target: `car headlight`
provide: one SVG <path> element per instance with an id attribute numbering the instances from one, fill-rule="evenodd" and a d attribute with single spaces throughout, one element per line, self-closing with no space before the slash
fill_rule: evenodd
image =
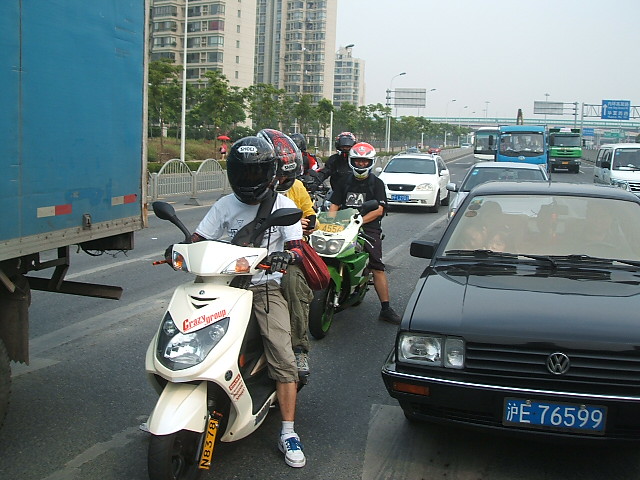
<path id="1" fill-rule="evenodd" d="M 425 365 L 437 367 L 460 369 L 464 368 L 465 349 L 464 344 L 464 340 L 456 337 L 446 337 L 434 335 L 416 334 L 406 332 L 400 334 L 397 351 L 398 361 Z"/>
<path id="2" fill-rule="evenodd" d="M 433 184 L 429 183 L 424 183 L 416 186 L 415 190 L 424 191 L 432 191 L 435 189 L 434 188 Z"/>
<path id="3" fill-rule="evenodd" d="M 172 370 L 180 370 L 188 368 L 202 362 L 213 348 L 219 343 L 226 333 L 229 325 L 230 317 L 225 317 L 200 330 L 190 333 L 181 333 L 168 311 L 162 321 L 156 352 L 156 356 L 162 365 Z"/>

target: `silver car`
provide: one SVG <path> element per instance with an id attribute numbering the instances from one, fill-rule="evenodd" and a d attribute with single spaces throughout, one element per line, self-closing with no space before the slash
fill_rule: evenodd
<path id="1" fill-rule="evenodd" d="M 480 162 L 471 166 L 459 186 L 455 183 L 449 183 L 445 186 L 448 191 L 457 193 L 451 201 L 449 205 L 448 220 L 451 220 L 455 214 L 459 206 L 466 197 L 471 189 L 480 184 L 490 181 L 548 181 L 549 178 L 545 169 L 539 165 L 511 162 Z"/>

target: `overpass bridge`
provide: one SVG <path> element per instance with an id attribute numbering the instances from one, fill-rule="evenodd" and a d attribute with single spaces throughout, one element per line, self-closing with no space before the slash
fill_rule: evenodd
<path id="1" fill-rule="evenodd" d="M 640 132 L 640 120 L 604 120 L 596 118 L 588 117 L 581 119 L 568 118 L 560 119 L 553 118 L 541 119 L 535 118 L 527 119 L 525 116 L 524 125 L 544 125 L 548 127 L 573 127 L 590 128 L 606 130 L 622 130 L 626 132 Z M 451 116 L 447 117 L 424 117 L 434 123 L 446 123 L 453 125 L 475 129 L 486 126 L 507 125 L 515 125 L 516 121 L 515 117 L 490 117 L 486 118 L 472 117 L 458 117 Z"/>

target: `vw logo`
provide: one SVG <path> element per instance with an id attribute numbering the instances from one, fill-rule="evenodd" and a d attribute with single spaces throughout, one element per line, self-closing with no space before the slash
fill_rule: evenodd
<path id="1" fill-rule="evenodd" d="M 552 354 L 548 356 L 546 363 L 547 368 L 552 374 L 556 375 L 560 375 L 564 374 L 569 370 L 570 366 L 570 361 L 568 356 L 563 353 L 558 352 Z"/>

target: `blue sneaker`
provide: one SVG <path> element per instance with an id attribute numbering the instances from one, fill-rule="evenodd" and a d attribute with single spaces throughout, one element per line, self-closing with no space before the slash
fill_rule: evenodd
<path id="1" fill-rule="evenodd" d="M 296 468 L 304 467 L 306 463 L 306 459 L 303 452 L 303 447 L 297 434 L 295 433 L 288 433 L 290 434 L 281 435 L 278 442 L 278 447 L 281 452 L 285 454 L 285 463 L 290 466 Z"/>

